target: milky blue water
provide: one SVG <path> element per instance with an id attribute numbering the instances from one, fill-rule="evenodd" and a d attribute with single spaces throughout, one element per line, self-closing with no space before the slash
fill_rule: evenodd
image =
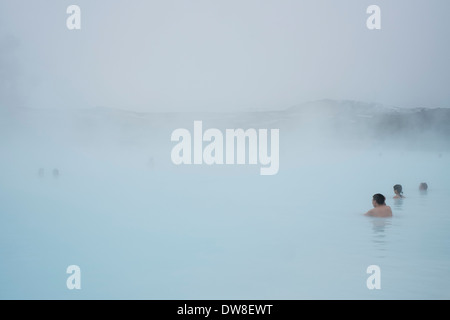
<path id="1" fill-rule="evenodd" d="M 381 152 L 369 148 L 332 156 L 333 151 L 319 156 L 312 152 L 281 162 L 279 175 L 261 177 L 257 166 L 202 167 L 147 166 L 133 158 L 95 157 L 79 150 L 67 150 L 59 161 L 60 177 L 54 178 L 51 173 L 53 163 L 47 163 L 43 177 L 39 177 L 37 164 L 31 152 L 27 157 L 17 148 L 3 149 L 0 176 L 0 298 L 9 299 L 448 299 L 450 295 L 450 212 L 447 207 L 450 191 L 449 153 Z M 366 217 L 361 215 L 371 208 L 371 196 L 379 192 L 385 194 L 395 216 L 387 219 Z M 368 265 L 379 265 L 381 272 L 381 290 L 369 290 L 366 285 Z M 66 268 L 74 264 L 81 268 L 81 290 L 68 290 Z M 392 185 L 402 183 L 406 198 L 395 202 Z M 419 193 L 418 186 L 425 180 L 430 186 L 426 194 Z"/>

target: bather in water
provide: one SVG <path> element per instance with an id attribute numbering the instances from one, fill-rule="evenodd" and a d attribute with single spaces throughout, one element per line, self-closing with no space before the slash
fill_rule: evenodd
<path id="1" fill-rule="evenodd" d="M 393 188 L 394 190 L 395 196 L 392 198 L 396 199 L 405 198 L 403 195 L 402 186 L 400 184 L 396 184 L 396 186 L 395 184 Z"/>
<path id="2" fill-rule="evenodd" d="M 427 183 L 423 182 L 419 185 L 419 190 L 422 191 L 427 191 L 428 189 L 428 187 Z"/>
<path id="3" fill-rule="evenodd" d="M 372 204 L 374 208 L 365 213 L 366 216 L 381 217 L 392 217 L 392 211 L 390 207 L 386 205 L 385 201 L 385 197 L 381 194 L 375 194 L 374 196 L 373 194 Z"/>

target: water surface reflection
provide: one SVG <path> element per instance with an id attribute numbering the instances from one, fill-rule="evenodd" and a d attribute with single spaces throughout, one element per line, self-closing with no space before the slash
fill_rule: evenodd
<path id="1" fill-rule="evenodd" d="M 378 254 L 378 258 L 385 258 L 386 254 L 388 242 L 387 237 L 387 232 L 391 225 L 391 218 L 372 218 L 371 221 L 373 234 L 372 241 L 374 245 L 375 250 Z"/>

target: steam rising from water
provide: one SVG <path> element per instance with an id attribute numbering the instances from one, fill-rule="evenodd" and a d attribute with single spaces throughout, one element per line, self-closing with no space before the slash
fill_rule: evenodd
<path id="1" fill-rule="evenodd" d="M 406 111 L 350 101 L 322 100 L 280 112 L 228 114 L 218 113 L 188 114 L 136 113 L 104 108 L 69 111 L 18 109 L 0 109 L 0 214 L 2 298 L 152 298 L 156 299 L 213 298 L 235 299 L 282 298 L 374 298 L 364 286 L 366 278 L 365 269 L 369 264 L 379 264 L 383 272 L 383 288 L 376 298 L 447 298 L 449 256 L 447 251 L 449 219 L 444 213 L 445 199 L 449 194 L 447 160 L 450 155 L 448 132 L 448 109 Z M 192 126 L 194 120 L 203 120 L 204 128 L 280 128 L 280 172 L 274 176 L 259 176 L 259 166 L 174 166 L 170 159 L 171 147 L 170 134 L 175 128 Z M 371 196 L 379 192 L 385 194 L 395 216 L 386 223 L 360 216 L 371 207 Z M 82 289 L 78 294 L 65 289 L 65 267 L 78 264 L 82 271 Z M 402 183 L 406 198 L 403 203 L 394 202 L 392 185 Z M 430 186 L 428 195 L 419 194 L 418 185 L 425 180 Z"/>

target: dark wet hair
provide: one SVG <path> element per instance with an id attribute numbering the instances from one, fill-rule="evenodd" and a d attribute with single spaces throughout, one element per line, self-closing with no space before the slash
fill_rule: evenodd
<path id="1" fill-rule="evenodd" d="M 394 191 L 397 191 L 398 192 L 401 197 L 403 192 L 402 190 L 402 186 L 399 184 L 397 184 L 393 186 Z"/>
<path id="2" fill-rule="evenodd" d="M 422 182 L 419 187 L 420 190 L 427 190 L 428 188 L 428 187 L 427 183 L 423 182 Z"/>
<path id="3" fill-rule="evenodd" d="M 384 195 L 377 193 L 379 194 L 374 194 L 373 196 L 373 200 L 375 200 L 377 204 L 381 205 L 385 204 L 385 199 L 386 199 Z"/>

